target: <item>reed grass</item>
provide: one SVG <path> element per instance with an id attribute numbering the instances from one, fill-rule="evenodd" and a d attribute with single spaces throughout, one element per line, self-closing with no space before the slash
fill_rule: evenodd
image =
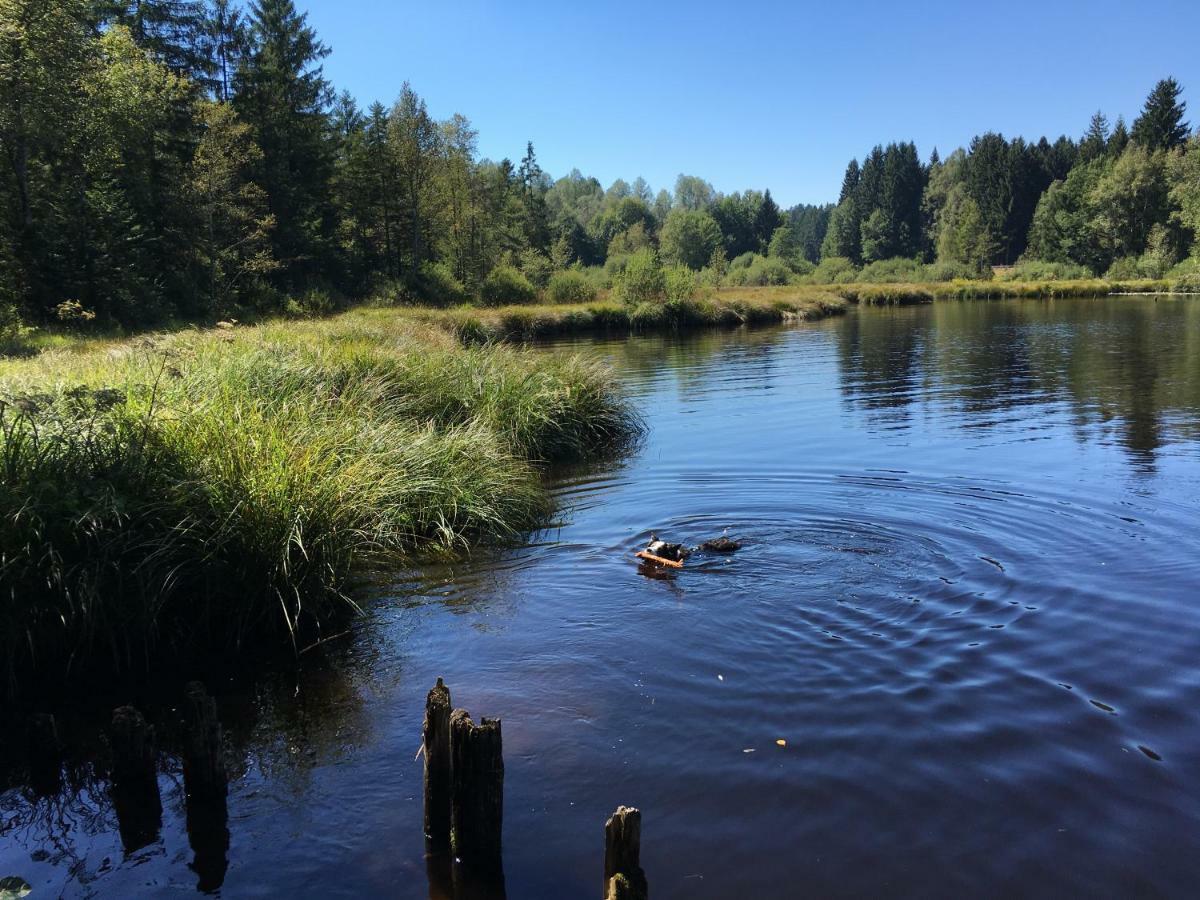
<path id="1" fill-rule="evenodd" d="M 347 581 L 356 571 L 417 553 L 464 550 L 480 542 L 511 541 L 542 521 L 550 505 L 540 477 L 544 462 L 593 458 L 635 438 L 641 425 L 606 369 L 584 358 L 498 347 L 462 347 L 450 334 L 383 311 L 366 310 L 323 321 L 174 335 L 45 352 L 30 359 L 0 361 L 0 648 L 10 693 L 30 681 L 101 670 L 136 671 L 164 658 L 279 644 L 300 649 L 354 610 Z"/>

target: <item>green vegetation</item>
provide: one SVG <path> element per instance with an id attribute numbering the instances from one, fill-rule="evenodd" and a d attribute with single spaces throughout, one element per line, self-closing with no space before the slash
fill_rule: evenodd
<path id="1" fill-rule="evenodd" d="M 538 470 L 546 462 L 587 459 L 615 449 L 636 436 L 639 424 L 606 370 L 579 357 L 497 348 L 464 348 L 449 335 L 385 310 L 366 310 L 319 322 L 184 333 L 120 343 L 83 344 L 0 365 L 0 543 L 5 549 L 0 572 L 0 648 L 9 687 L 100 667 L 133 671 L 153 660 L 238 648 L 259 640 L 302 647 L 353 607 L 346 595 L 349 575 L 410 553 L 460 549 L 481 541 L 507 541 L 539 523 L 548 507 Z"/>
<path id="2" fill-rule="evenodd" d="M 292 0 L 85 0 L 0 0 L 0 344 L 33 340 L 27 330 L 66 325 L 80 332 L 132 331 L 182 322 L 326 314 L 365 298 L 438 306 L 587 302 L 604 288 L 641 303 L 665 293 L 675 301 L 721 286 L 928 282 L 991 278 L 995 265 L 1062 276 L 1193 279 L 1200 225 L 1200 138 L 1191 137 L 1179 85 L 1169 78 L 1156 85 L 1131 130 L 1096 113 L 1082 137 L 1031 142 L 988 132 L 946 157 L 922 161 L 913 143 L 892 143 L 848 164 L 837 204 L 780 209 L 768 189 L 721 193 L 699 176 L 679 175 L 672 190 L 653 191 L 642 178 L 603 185 L 575 170 L 556 180 L 541 169 L 531 142 L 517 161 L 479 159 L 474 128 L 461 114 L 437 122 L 408 83 L 389 107 L 337 94 L 320 67 L 328 51 Z"/>

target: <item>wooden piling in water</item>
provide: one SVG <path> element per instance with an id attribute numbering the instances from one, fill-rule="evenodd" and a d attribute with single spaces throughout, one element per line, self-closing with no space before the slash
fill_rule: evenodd
<path id="1" fill-rule="evenodd" d="M 476 726 L 465 709 L 455 709 L 450 717 L 451 790 L 451 842 L 454 855 L 460 865 L 480 871 L 499 871 L 501 867 L 501 850 L 504 767 L 503 763 L 501 723 L 500 719 L 482 718 Z"/>
<path id="2" fill-rule="evenodd" d="M 110 732 L 112 764 L 113 799 L 123 843 L 128 853 L 141 848 L 156 839 L 161 823 L 161 798 L 158 788 L 154 728 L 148 724 L 140 712 L 131 705 L 114 709 Z"/>
<path id="3" fill-rule="evenodd" d="M 157 776 L 155 746 L 155 732 L 138 710 L 130 705 L 114 709 L 111 728 L 112 768 L 113 782 L 116 787 L 146 797 L 159 798 Z"/>
<path id="4" fill-rule="evenodd" d="M 452 708 L 450 692 L 440 676 L 435 685 L 428 693 L 422 735 L 422 748 L 424 755 L 424 830 L 428 852 L 440 854 L 449 850 L 451 829 L 451 779 L 450 720 Z"/>
<path id="5" fill-rule="evenodd" d="M 30 782 L 35 793 L 41 796 L 47 796 L 56 793 L 61 786 L 62 750 L 58 734 L 56 720 L 52 714 L 35 714 L 30 721 L 28 747 Z"/>
<path id="6" fill-rule="evenodd" d="M 224 807 L 228 791 L 228 783 L 223 751 L 222 731 L 218 717 L 215 699 L 208 694 L 201 682 L 191 682 L 186 687 L 183 707 L 184 729 L 183 767 L 185 790 L 189 805 L 198 803 L 214 806 Z"/>
<path id="7" fill-rule="evenodd" d="M 640 863 L 641 813 L 635 808 L 620 806 L 606 822 L 605 834 L 604 886 L 606 900 L 646 900 L 648 893 L 648 885 Z"/>

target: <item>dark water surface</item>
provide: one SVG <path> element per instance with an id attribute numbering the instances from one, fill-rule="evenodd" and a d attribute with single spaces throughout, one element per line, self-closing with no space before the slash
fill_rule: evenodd
<path id="1" fill-rule="evenodd" d="M 643 860 L 654 899 L 820 896 L 1195 896 L 1200 868 L 1200 300 L 1115 298 L 1098 300 L 971 302 L 853 312 L 843 319 L 790 328 L 592 344 L 619 368 L 650 427 L 645 445 L 620 463 L 560 478 L 561 522 L 526 548 L 410 575 L 374 593 L 370 617 L 322 661 L 245 686 L 219 689 L 235 769 L 223 896 L 430 897 L 421 836 L 421 763 L 416 759 L 425 691 L 443 674 L 458 706 L 503 719 L 506 760 L 506 874 L 508 898 L 599 897 L 605 817 L 622 802 L 643 808 Z M 0 875 L 21 875 L 44 895 L 188 894 L 196 889 L 176 762 L 164 761 L 162 839 L 126 857 L 102 781 L 80 748 L 63 795 L 39 800 L 17 783 L 0 796 Z M 651 533 L 695 544 L 726 529 L 748 545 L 731 558 L 697 558 L 671 579 L 644 578 L 630 556 Z M 94 728 L 84 720 L 72 726 L 81 745 Z"/>

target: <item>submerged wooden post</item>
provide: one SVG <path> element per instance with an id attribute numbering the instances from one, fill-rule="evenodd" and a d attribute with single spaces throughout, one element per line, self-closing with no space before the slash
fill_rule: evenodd
<path id="1" fill-rule="evenodd" d="M 439 676 L 435 685 L 428 693 L 422 735 L 422 748 L 424 755 L 424 830 L 428 852 L 437 853 L 448 851 L 450 846 L 451 788 L 450 721 L 452 707 L 450 692 Z"/>
<path id="2" fill-rule="evenodd" d="M 640 864 L 641 815 L 639 809 L 620 806 L 606 822 L 604 874 L 605 896 L 608 900 L 646 900 L 649 888 Z"/>
<path id="3" fill-rule="evenodd" d="M 62 750 L 58 735 L 56 720 L 52 714 L 37 714 L 32 717 L 30 724 L 28 747 L 30 778 L 31 786 L 36 794 L 46 796 L 57 793 L 61 785 Z"/>
<path id="4" fill-rule="evenodd" d="M 453 853 L 460 865 L 480 871 L 499 871 L 501 867 L 501 851 L 504 769 L 502 751 L 501 720 L 483 717 L 478 725 L 474 724 L 466 710 L 456 708 L 450 716 L 451 788 L 451 832 Z"/>
<path id="5" fill-rule="evenodd" d="M 157 776 L 154 728 L 148 724 L 140 712 L 131 705 L 114 709 L 110 734 L 112 757 L 113 798 L 123 842 L 127 851 L 132 852 L 154 840 L 161 824 L 161 799 L 158 786 Z"/>
<path id="6" fill-rule="evenodd" d="M 197 803 L 223 807 L 227 799 L 228 787 L 223 751 L 222 731 L 218 717 L 215 699 L 208 694 L 201 682 L 191 682 L 185 687 L 184 716 L 184 746 L 183 763 L 185 790 L 189 805 Z"/>

